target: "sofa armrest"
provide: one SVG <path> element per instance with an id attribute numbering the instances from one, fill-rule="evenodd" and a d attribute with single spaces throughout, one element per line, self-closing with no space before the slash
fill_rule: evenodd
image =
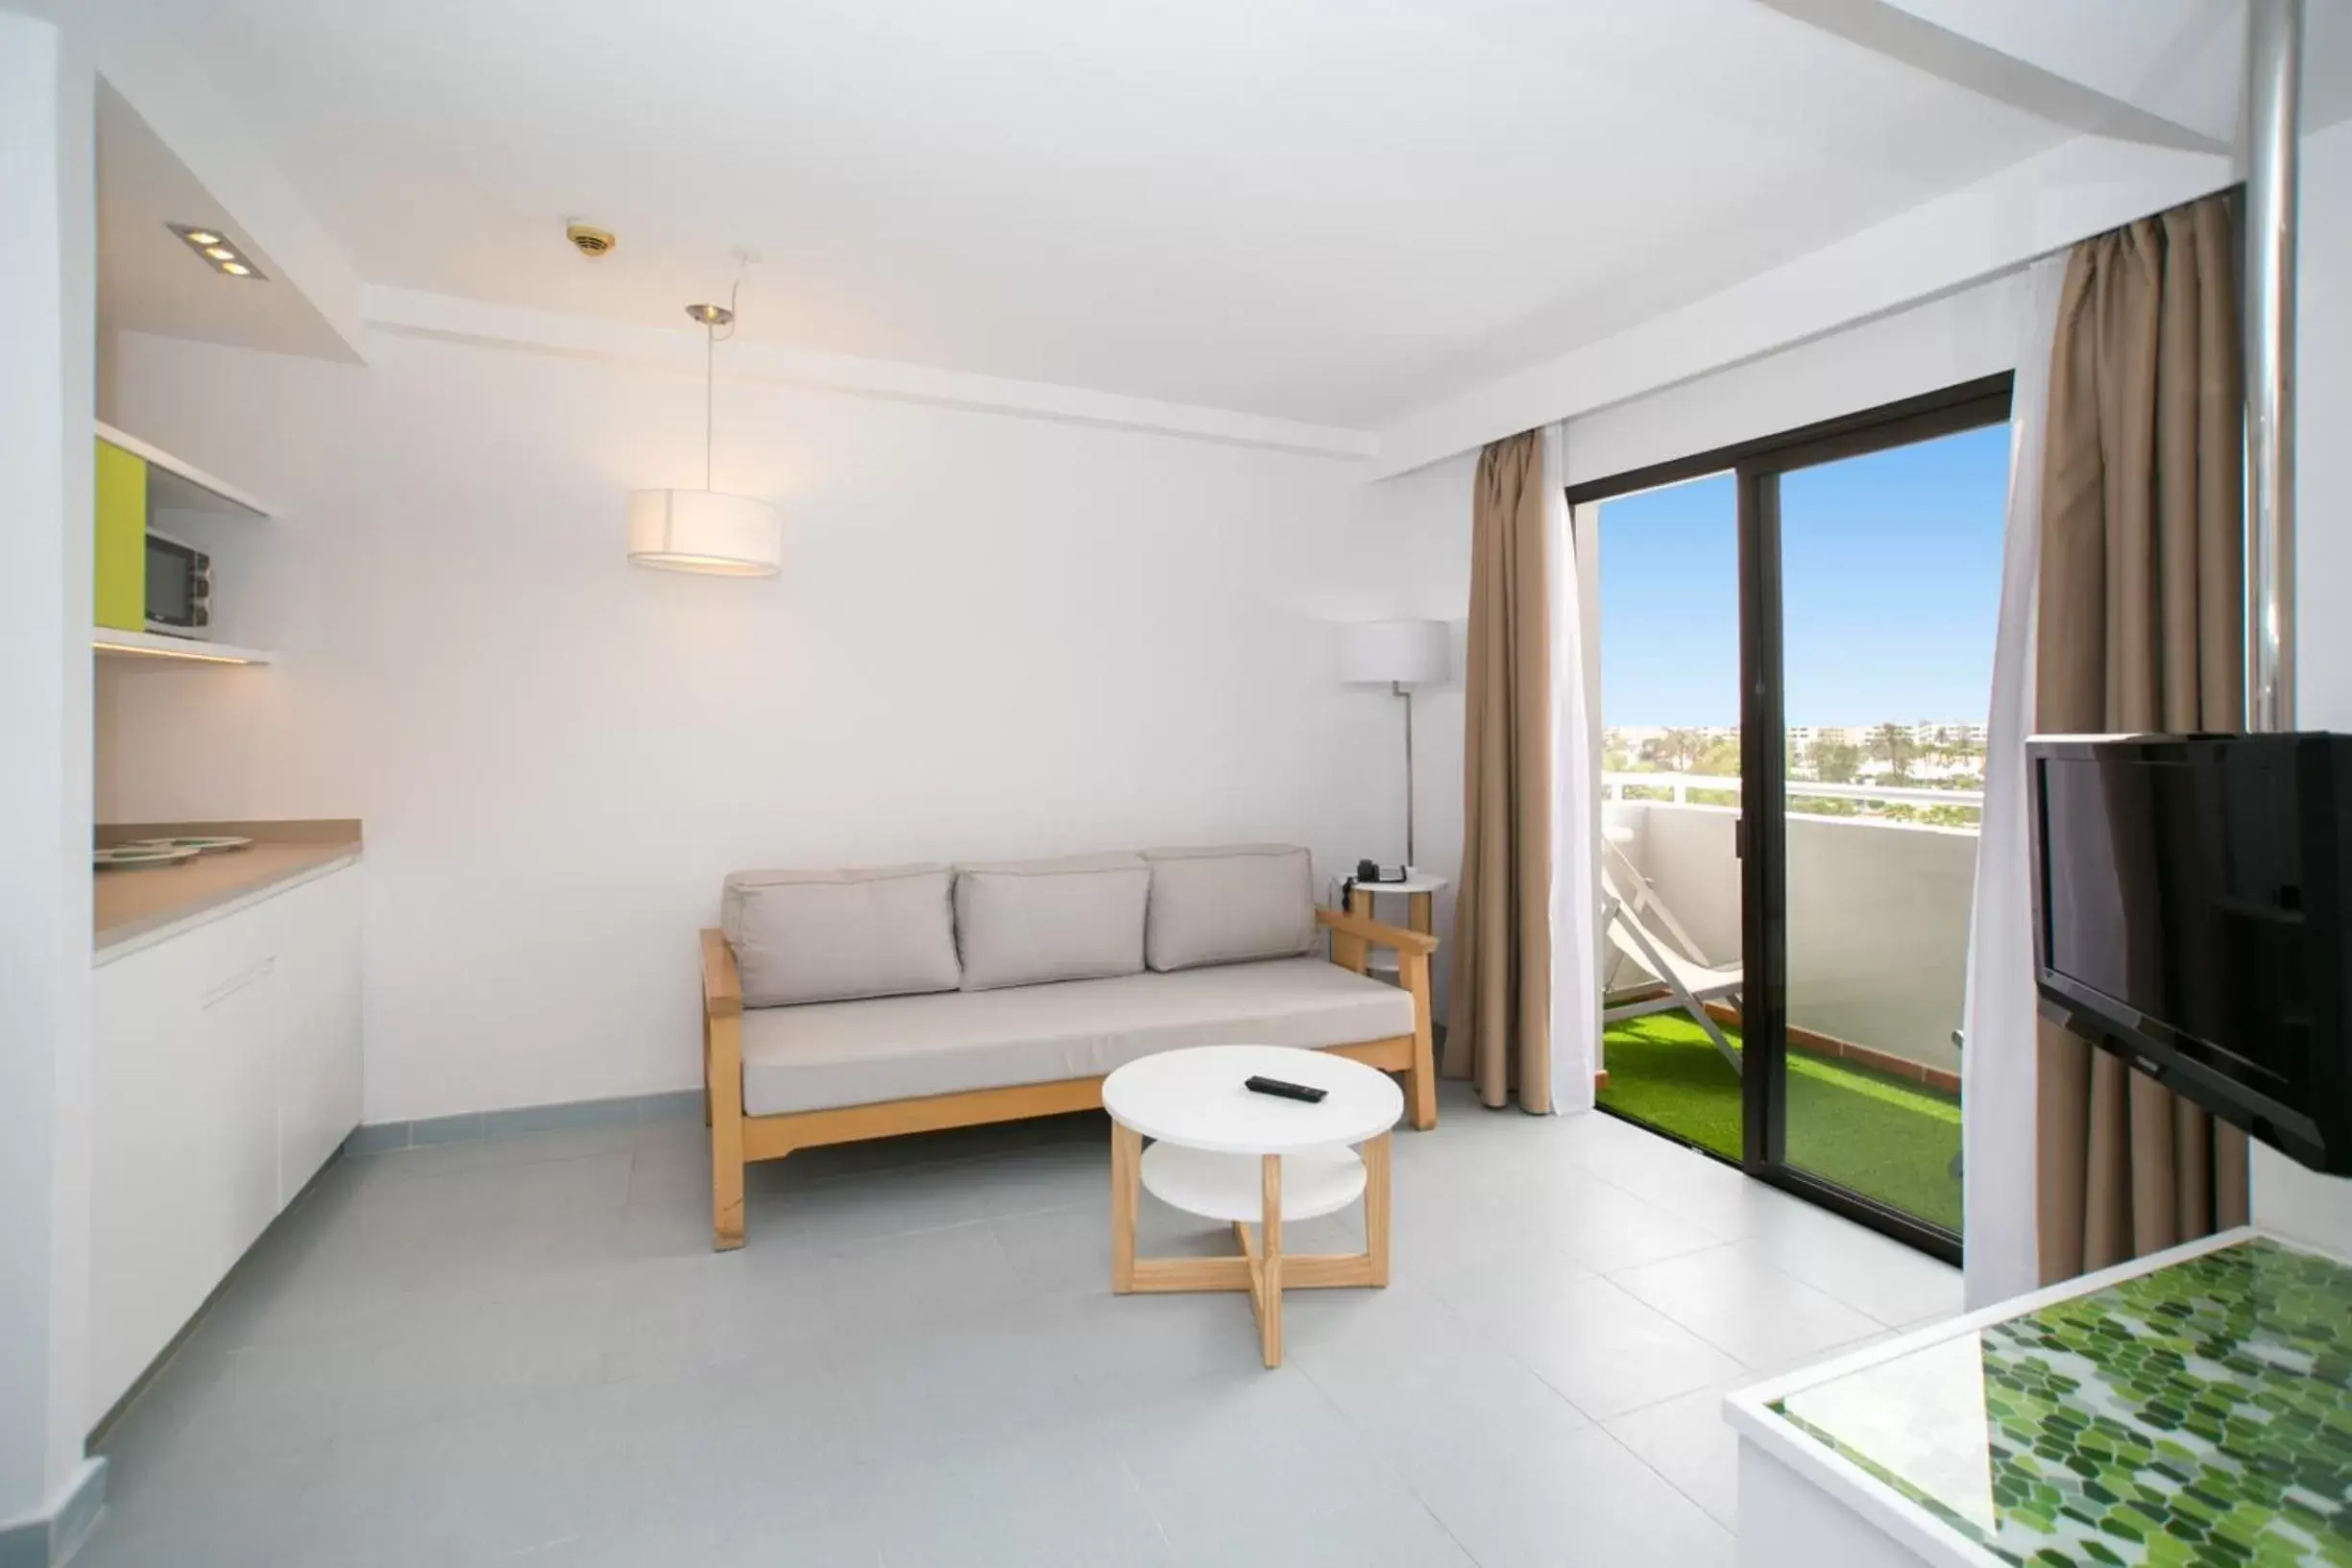
<path id="1" fill-rule="evenodd" d="M 1316 912 L 1318 925 L 1374 946 L 1393 949 L 1401 953 L 1432 954 L 1438 947 L 1438 939 L 1433 935 L 1375 921 L 1367 916 L 1318 905 Z"/>
<path id="2" fill-rule="evenodd" d="M 734 953 L 721 929 L 706 929 L 701 931 L 703 1002 L 707 1018 L 738 1017 L 742 1010 L 740 981 Z"/>
<path id="3" fill-rule="evenodd" d="M 714 1247 L 719 1250 L 740 1248 L 743 1241 L 743 1121 L 740 1043 L 741 994 L 740 977 L 733 951 L 721 929 L 702 929 L 703 1042 L 706 1122 L 711 1130 Z"/>

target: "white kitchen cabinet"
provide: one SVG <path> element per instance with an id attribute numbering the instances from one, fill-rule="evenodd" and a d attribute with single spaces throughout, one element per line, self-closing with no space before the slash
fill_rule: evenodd
<path id="1" fill-rule="evenodd" d="M 100 965 L 93 976 L 92 1424 L 127 1392 L 259 1236 L 357 1124 L 359 1110 L 360 867 L 353 863 L 270 893 Z"/>
<path id="2" fill-rule="evenodd" d="M 216 1280 L 224 1275 L 278 1213 L 277 1036 L 288 1025 L 284 910 L 291 891 L 212 924 L 196 1031 L 203 1067 L 202 1098 L 196 1103 L 202 1130 L 200 1162 L 193 1177 L 206 1204 L 204 1230 L 209 1246 L 208 1274 Z"/>
<path id="3" fill-rule="evenodd" d="M 292 1200 L 339 1146 L 360 1119 L 360 882 L 354 871 L 302 884 L 280 901 L 290 921 L 284 939 L 288 961 L 282 972 L 285 1026 L 274 1034 L 279 1059 L 275 1075 L 278 1110 L 277 1203 L 281 1207 Z"/>
<path id="4" fill-rule="evenodd" d="M 195 1108 L 206 1102 L 199 1005 L 205 987 L 208 927 L 145 949 L 97 970 L 93 993 L 91 1321 L 93 1419 L 112 1404 L 204 1301 L 215 1265 L 199 1181 L 205 1126 Z"/>

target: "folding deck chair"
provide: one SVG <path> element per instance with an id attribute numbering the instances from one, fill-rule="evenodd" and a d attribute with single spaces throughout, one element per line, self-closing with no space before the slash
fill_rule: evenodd
<path id="1" fill-rule="evenodd" d="M 1605 868 L 1602 875 L 1604 927 L 1612 947 L 1667 994 L 1613 1004 L 1604 998 L 1603 1025 L 1671 1011 L 1686 1011 L 1735 1073 L 1740 1072 L 1741 1056 L 1705 1006 L 1708 1001 L 1724 1001 L 1736 1005 L 1745 983 L 1741 966 L 1709 966 L 1699 957 L 1697 947 L 1632 862 L 1614 843 L 1604 840 L 1606 853 L 1623 866 L 1636 891 L 1630 900 L 1619 893 L 1614 877 Z M 1644 924 L 1644 915 L 1655 915 L 1681 946 L 1674 946 Z"/>

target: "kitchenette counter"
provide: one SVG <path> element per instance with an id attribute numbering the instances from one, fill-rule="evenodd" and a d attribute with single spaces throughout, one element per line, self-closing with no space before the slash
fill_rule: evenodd
<path id="1" fill-rule="evenodd" d="M 101 826 L 95 838 L 101 847 L 141 838 L 206 834 L 249 836 L 255 841 L 246 848 L 206 855 L 167 867 L 101 870 L 94 874 L 94 963 L 103 964 L 355 861 L 362 853 L 361 824 L 356 818 L 303 821 L 172 823 Z"/>

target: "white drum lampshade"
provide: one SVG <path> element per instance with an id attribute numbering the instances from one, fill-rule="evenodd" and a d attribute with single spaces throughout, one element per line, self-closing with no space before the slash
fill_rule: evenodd
<path id="1" fill-rule="evenodd" d="M 781 569 L 783 538 L 782 519 L 777 508 L 758 498 L 706 490 L 663 489 L 632 492 L 627 500 L 627 547 L 630 560 L 640 565 L 666 569 L 736 576 L 775 576 Z"/>
<path id="2" fill-rule="evenodd" d="M 1451 672 L 1450 627 L 1443 620 L 1417 619 L 1353 623 L 1342 626 L 1340 653 L 1341 674 L 1344 682 L 1404 685 L 1442 683 Z"/>

